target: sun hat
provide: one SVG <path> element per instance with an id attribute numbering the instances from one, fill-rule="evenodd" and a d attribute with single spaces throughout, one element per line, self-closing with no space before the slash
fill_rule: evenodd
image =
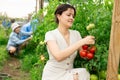
<path id="1" fill-rule="evenodd" d="M 20 25 L 16 23 L 13 23 L 11 26 L 13 32 L 17 27 L 20 27 Z"/>

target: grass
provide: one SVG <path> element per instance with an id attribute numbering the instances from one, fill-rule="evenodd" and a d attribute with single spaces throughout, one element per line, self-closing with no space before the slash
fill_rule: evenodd
<path id="1" fill-rule="evenodd" d="M 8 56 L 6 50 L 7 40 L 8 42 L 8 36 L 10 32 L 10 28 L 9 30 L 5 30 L 1 25 L 0 28 L 0 69 L 1 69 L 5 61 L 7 60 Z M 8 33 L 8 35 L 5 34 Z"/>
<path id="2" fill-rule="evenodd" d="M 11 29 L 9 29 L 7 30 L 0 26 L 0 70 L 3 70 L 4 68 L 3 66 L 4 66 L 4 63 L 7 62 L 9 60 L 10 56 L 7 54 L 6 47 L 9 38 L 8 37 L 10 35 Z M 12 78 L 6 78 L 2 80 L 21 80 L 21 76 L 23 80 L 31 80 L 29 79 L 29 74 L 23 71 L 23 73 L 21 69 L 20 70 L 17 70 L 17 69 L 15 71 L 18 71 L 19 74 L 20 74 L 19 76 L 12 76 Z M 9 64 L 15 65 L 14 64 L 10 63 Z M 14 68 L 10 68 L 10 69 L 14 69 Z M 11 72 L 8 70 L 8 72 Z M 12 74 L 15 74 L 15 73 L 12 73 Z M 24 75 L 26 75 L 25 77 Z M 11 74 L 11 73 L 8 73 Z M 8 34 L 6 35 L 6 34 Z M 14 78 L 12 79 L 12 78 Z M 14 70 L 13 70 L 14 71 Z M 14 79 L 15 78 L 15 79 Z"/>

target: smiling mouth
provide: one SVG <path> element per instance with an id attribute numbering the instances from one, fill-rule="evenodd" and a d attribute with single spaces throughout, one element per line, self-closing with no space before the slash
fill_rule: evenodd
<path id="1" fill-rule="evenodd" d="M 72 24 L 74 22 L 68 22 Z"/>
<path id="2" fill-rule="evenodd" d="M 73 23 L 73 21 L 69 21 L 67 22 Z"/>

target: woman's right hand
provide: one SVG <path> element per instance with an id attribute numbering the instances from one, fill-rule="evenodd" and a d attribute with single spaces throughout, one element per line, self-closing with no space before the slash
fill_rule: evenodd
<path id="1" fill-rule="evenodd" d="M 93 36 L 86 36 L 86 37 L 82 39 L 83 43 L 83 45 L 88 44 L 88 45 L 91 44 L 95 44 L 95 37 Z"/>
<path id="2" fill-rule="evenodd" d="M 27 38 L 26 41 L 31 40 L 33 38 L 31 36 Z"/>

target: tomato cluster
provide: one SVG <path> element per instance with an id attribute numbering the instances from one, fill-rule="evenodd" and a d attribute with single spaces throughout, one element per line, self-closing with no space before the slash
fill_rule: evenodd
<path id="1" fill-rule="evenodd" d="M 81 58 L 87 59 L 90 60 L 94 58 L 94 55 L 96 50 L 96 46 L 90 45 L 92 46 L 87 45 L 83 45 L 82 48 L 82 49 L 79 53 Z"/>

